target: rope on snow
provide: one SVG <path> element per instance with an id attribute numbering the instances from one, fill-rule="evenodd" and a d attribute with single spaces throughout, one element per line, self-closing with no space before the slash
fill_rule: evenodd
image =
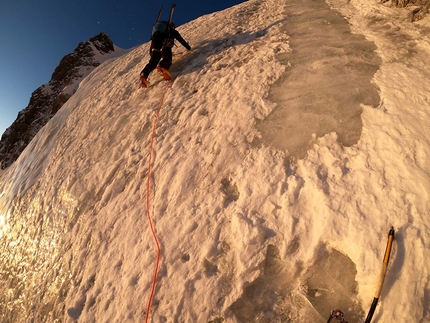
<path id="1" fill-rule="evenodd" d="M 151 137 L 149 158 L 148 163 L 147 185 L 146 196 L 146 203 L 147 215 L 149 223 L 152 233 L 154 239 L 157 247 L 157 255 L 152 285 L 150 297 L 148 302 L 146 314 L 145 323 L 149 323 L 149 314 L 152 302 L 155 292 L 156 285 L 160 259 L 161 257 L 161 250 L 159 242 L 156 234 L 151 216 L 150 209 L 150 194 L 151 174 L 151 170 L 153 154 L 153 149 L 155 137 L 155 134 L 160 113 L 161 108 L 164 102 L 165 97 L 171 81 L 167 81 L 163 91 L 163 94 L 156 113 Z"/>

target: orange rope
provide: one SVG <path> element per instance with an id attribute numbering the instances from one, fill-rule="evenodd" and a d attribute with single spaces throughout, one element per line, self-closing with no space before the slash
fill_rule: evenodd
<path id="1" fill-rule="evenodd" d="M 166 94 L 170 84 L 169 80 L 164 87 L 163 95 L 161 100 L 155 117 L 151 139 L 150 147 L 150 151 L 148 164 L 147 185 L 146 203 L 147 215 L 152 233 L 157 247 L 157 256 L 152 285 L 151 292 L 147 308 L 145 322 L 149 322 L 149 314 L 151 306 L 155 291 L 158 272 L 161 255 L 161 250 L 160 246 L 154 227 L 151 217 L 150 210 L 150 194 L 151 172 L 151 168 L 153 153 L 153 148 L 155 137 L 155 133 L 160 112 Z"/>

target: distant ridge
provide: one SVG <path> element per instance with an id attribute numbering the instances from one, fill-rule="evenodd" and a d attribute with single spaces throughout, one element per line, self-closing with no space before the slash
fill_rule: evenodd
<path id="1" fill-rule="evenodd" d="M 115 52 L 115 47 L 112 41 L 106 33 L 101 33 L 84 42 L 79 43 L 75 50 L 71 53 L 63 57 L 53 73 L 50 82 L 41 86 L 33 92 L 27 107 L 19 112 L 17 118 L 9 128 L 3 134 L 0 141 L 0 168 L 4 169 L 10 166 L 20 155 L 25 148 L 42 127 L 50 120 L 69 98 L 74 94 L 79 84 L 87 75 L 104 61 L 109 58 L 111 53 Z"/>

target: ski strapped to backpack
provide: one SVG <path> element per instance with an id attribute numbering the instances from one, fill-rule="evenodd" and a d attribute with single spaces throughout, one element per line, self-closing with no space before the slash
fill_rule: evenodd
<path id="1" fill-rule="evenodd" d="M 170 11 L 169 18 L 168 23 L 169 21 L 169 26 L 172 22 L 173 14 L 176 7 L 176 4 L 172 4 Z"/>
<path id="2" fill-rule="evenodd" d="M 392 246 L 394 239 L 394 227 L 392 227 L 388 234 L 388 239 L 386 248 L 379 280 L 373 301 L 369 310 L 368 315 L 364 323 L 370 323 L 372 319 L 375 310 L 382 290 L 382 286 L 387 272 L 389 259 L 391 254 Z M 328 319 L 327 323 L 330 323 L 333 318 L 343 323 L 347 323 L 344 318 L 344 314 L 341 310 L 337 309 L 332 311 Z"/>
<path id="3" fill-rule="evenodd" d="M 152 31 L 152 35 L 157 32 L 164 34 L 169 32 L 169 28 L 172 22 L 173 16 L 174 11 L 176 7 L 176 4 L 172 4 L 170 11 L 169 18 L 169 20 L 167 21 L 161 21 L 162 12 L 162 8 L 164 7 L 161 7 L 157 17 L 156 23 L 154 25 Z"/>
<path id="4" fill-rule="evenodd" d="M 156 22 L 159 22 L 161 18 L 162 13 L 163 5 L 162 5 L 159 11 Z"/>
<path id="5" fill-rule="evenodd" d="M 169 21 L 168 19 L 169 24 L 172 22 L 173 14 L 176 7 L 176 4 L 173 3 L 171 7 L 169 17 Z M 159 11 L 156 22 L 159 22 L 161 18 L 162 14 L 163 5 L 162 5 Z"/>

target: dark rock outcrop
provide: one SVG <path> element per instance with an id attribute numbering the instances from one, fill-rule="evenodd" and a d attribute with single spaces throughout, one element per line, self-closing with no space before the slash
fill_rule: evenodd
<path id="1" fill-rule="evenodd" d="M 3 169 L 8 167 L 15 161 L 37 133 L 56 113 L 73 94 L 81 80 L 100 64 L 100 60 L 95 58 L 97 54 L 105 55 L 114 52 L 114 44 L 107 34 L 101 33 L 85 42 L 78 45 L 74 52 L 63 57 L 55 70 L 49 83 L 41 86 L 33 92 L 27 107 L 18 113 L 17 119 L 13 123 L 3 134 L 0 141 L 0 167 Z"/>
<path id="2" fill-rule="evenodd" d="M 399 8 L 403 8 L 410 7 L 412 8 L 411 13 L 411 21 L 417 21 L 423 19 L 426 15 L 430 13 L 430 0 L 392 0 L 391 3 L 395 6 Z M 388 2 L 388 0 L 382 0 L 383 3 Z"/>

